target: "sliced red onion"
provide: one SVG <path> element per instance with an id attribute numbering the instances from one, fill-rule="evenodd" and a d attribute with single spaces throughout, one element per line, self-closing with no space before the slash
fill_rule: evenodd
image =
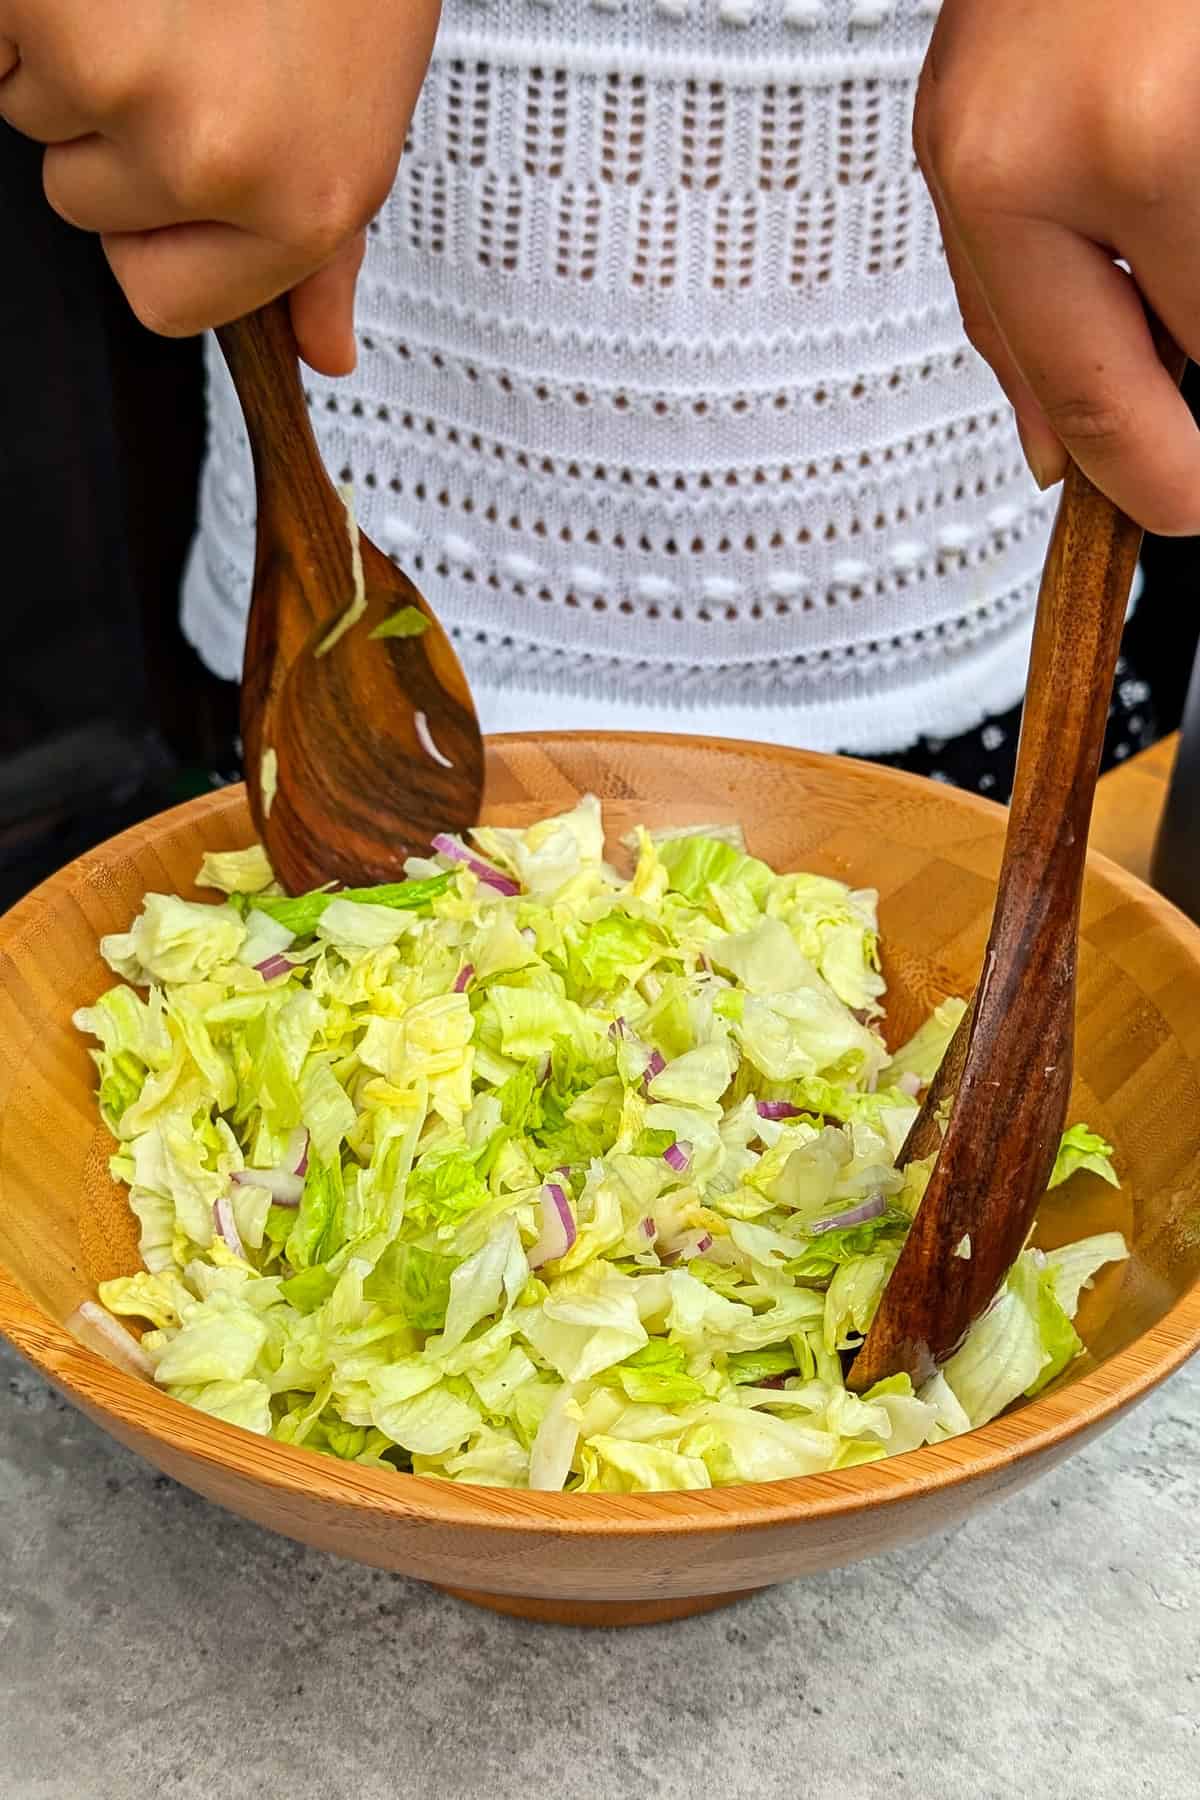
<path id="1" fill-rule="evenodd" d="M 693 1229 L 682 1234 L 662 1246 L 662 1253 L 669 1257 L 684 1261 L 703 1255 L 713 1246 L 713 1237 L 709 1231 L 702 1229 Z"/>
<path id="2" fill-rule="evenodd" d="M 652 1241 L 656 1238 L 658 1230 L 657 1224 L 652 1217 L 646 1216 L 640 1222 L 640 1232 L 648 1241 Z"/>
<path id="3" fill-rule="evenodd" d="M 663 1152 L 662 1158 L 676 1173 L 685 1174 L 690 1167 L 692 1158 L 692 1146 L 687 1141 L 678 1141 Z"/>
<path id="4" fill-rule="evenodd" d="M 283 1159 L 283 1167 L 301 1178 L 308 1172 L 309 1134 L 305 1127 L 297 1126 L 289 1136 Z"/>
<path id="5" fill-rule="evenodd" d="M 755 1103 L 758 1116 L 764 1119 L 778 1121 L 801 1116 L 803 1109 L 789 1102 L 781 1100 L 765 1101 L 761 1100 Z"/>
<path id="6" fill-rule="evenodd" d="M 98 1303 L 88 1299 L 65 1322 L 65 1328 L 74 1335 L 74 1327 L 81 1324 L 95 1331 L 112 1351 L 116 1362 L 129 1373 L 153 1378 L 154 1365 L 141 1347 L 136 1337 Z"/>
<path id="7" fill-rule="evenodd" d="M 432 848 L 441 855 L 470 869 L 478 878 L 506 896 L 517 896 L 521 891 L 519 884 L 488 863 L 478 857 L 447 834 L 438 834 L 432 838 Z"/>
<path id="8" fill-rule="evenodd" d="M 737 1266 L 746 1261 L 728 1237 L 714 1238 L 704 1252 L 705 1257 L 721 1266 L 730 1267 Z"/>
<path id="9" fill-rule="evenodd" d="M 453 989 L 454 993 L 461 993 L 465 991 L 474 976 L 474 966 L 468 963 L 464 965 L 457 975 Z"/>
<path id="10" fill-rule="evenodd" d="M 897 1078 L 896 1087 L 910 1098 L 917 1098 L 920 1092 L 922 1084 L 920 1078 L 913 1071 L 905 1071 Z"/>
<path id="11" fill-rule="evenodd" d="M 265 1188 L 270 1194 L 274 1204 L 287 1208 L 298 1208 L 303 1193 L 304 1179 L 300 1172 L 291 1173 L 283 1169 L 246 1169 L 232 1171 L 231 1180 L 241 1185 Z"/>
<path id="12" fill-rule="evenodd" d="M 608 1036 L 615 1041 L 622 1039 L 626 1036 L 628 1028 L 623 1017 L 618 1017 L 613 1019 L 608 1028 Z"/>
<path id="13" fill-rule="evenodd" d="M 280 953 L 276 953 L 253 965 L 266 981 L 272 981 L 279 976 L 288 973 L 299 965 Z"/>
<path id="14" fill-rule="evenodd" d="M 857 1205 L 842 1212 L 808 1223 L 807 1230 L 814 1235 L 834 1230 L 846 1228 L 867 1222 L 878 1217 L 886 1210 L 887 1202 L 883 1193 L 876 1193 Z"/>
<path id="15" fill-rule="evenodd" d="M 649 1059 L 644 1073 L 643 1080 L 647 1084 L 655 1079 L 666 1068 L 666 1061 L 659 1051 L 656 1049 L 651 1051 Z"/>
<path id="16" fill-rule="evenodd" d="M 530 1269 L 535 1269 L 547 1262 L 565 1256 L 574 1243 L 577 1235 L 575 1220 L 563 1189 L 555 1183 L 545 1183 L 541 1191 L 542 1227 L 538 1240 L 527 1253 Z"/>
<path id="17" fill-rule="evenodd" d="M 221 1195 L 213 1204 L 213 1217 L 216 1230 L 229 1249 L 242 1260 L 246 1260 L 245 1251 L 237 1227 L 230 1199 L 227 1195 Z"/>

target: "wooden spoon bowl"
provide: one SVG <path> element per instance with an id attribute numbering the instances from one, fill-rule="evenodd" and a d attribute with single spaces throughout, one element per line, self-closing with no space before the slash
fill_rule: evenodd
<path id="1" fill-rule="evenodd" d="M 1110 1227 L 1130 1237 L 1132 1260 L 1102 1272 L 1078 1319 L 1088 1353 L 1046 1393 L 977 1432 L 895 1459 L 801 1480 L 666 1495 L 577 1497 L 469 1487 L 371 1471 L 257 1437 L 184 1407 L 74 1339 L 61 1324 L 102 1279 L 137 1266 L 135 1225 L 105 1169 L 111 1145 L 96 1116 L 92 1063 L 69 1018 L 113 981 L 96 952 L 100 934 L 125 926 L 148 888 L 189 894 L 202 850 L 245 845 L 253 835 L 243 791 L 229 789 L 148 821 L 66 868 L 0 922 L 0 1329 L 67 1397 L 166 1473 L 230 1509 L 309 1544 L 432 1581 L 523 1617 L 610 1624 L 654 1621 L 700 1611 L 772 1582 L 838 1565 L 946 1527 L 1054 1464 L 1112 1421 L 1200 1346 L 1200 932 L 1144 887 L 1101 858 L 1092 858 L 1082 907 L 1076 1071 L 1071 1110 L 1115 1142 L 1122 1192 L 1078 1176 L 1043 1206 L 1038 1233 L 1046 1246 Z M 806 867 L 880 890 L 892 1041 L 905 1037 L 938 998 L 971 990 L 979 974 L 1001 858 L 1005 813 L 985 801 L 884 769 L 760 746 L 616 735 L 500 738 L 491 744 L 484 814 L 497 822 L 529 822 L 593 789 L 603 797 L 612 845 L 637 821 L 672 824 L 741 820 L 752 849 L 782 868 Z"/>
<path id="2" fill-rule="evenodd" d="M 349 885 L 399 880 L 406 856 L 426 853 L 434 831 L 466 829 L 477 822 L 483 786 L 483 746 L 469 690 L 450 641 L 414 582 L 359 530 L 350 512 L 355 497 L 339 495 L 325 470 L 309 420 L 286 299 L 222 328 L 217 334 L 243 410 L 254 462 L 257 504 L 256 557 L 241 688 L 241 726 L 250 811 L 279 878 L 293 894 L 333 880 Z M 362 610 L 356 614 L 355 562 L 361 566 Z"/>

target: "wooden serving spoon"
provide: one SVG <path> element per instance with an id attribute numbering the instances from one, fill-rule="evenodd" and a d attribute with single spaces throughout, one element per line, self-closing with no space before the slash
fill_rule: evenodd
<path id="1" fill-rule="evenodd" d="M 1054 1165 L 1071 1090 L 1079 913 L 1090 819 L 1118 653 L 1142 532 L 1072 464 L 1068 469 L 1041 584 L 1014 790 L 991 930 L 978 989 L 901 1153 L 900 1164 L 938 1152 L 929 1184 L 865 1341 L 846 1378 L 861 1393 L 882 1378 L 904 1371 L 919 1385 L 953 1352 L 993 1298 L 1026 1240 Z M 1178 381 L 1186 358 L 1152 320 L 1161 359 Z"/>
<path id="2" fill-rule="evenodd" d="M 357 885 L 398 879 L 406 856 L 424 851 L 437 830 L 459 832 L 477 823 L 484 784 L 483 746 L 472 700 L 454 650 L 422 594 L 379 548 L 354 530 L 348 506 L 327 476 L 311 429 L 286 300 L 279 300 L 217 332 L 244 414 L 253 456 L 258 502 L 255 572 L 245 652 L 241 701 L 243 756 L 251 815 L 278 877 L 294 893 L 332 881 Z M 356 557 L 360 556 L 364 610 L 354 615 Z"/>

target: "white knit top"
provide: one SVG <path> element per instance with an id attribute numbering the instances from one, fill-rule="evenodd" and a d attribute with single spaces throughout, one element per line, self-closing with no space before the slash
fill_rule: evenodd
<path id="1" fill-rule="evenodd" d="M 1019 698 L 1051 506 L 1026 473 L 1008 408 L 988 369 L 966 344 L 909 135 L 915 82 L 938 0 L 445 0 L 441 33 L 394 191 L 371 229 L 358 306 L 360 365 L 349 379 L 307 381 L 316 429 L 332 473 L 352 483 L 362 527 L 411 572 L 455 637 L 486 728 L 623 725 L 731 734 L 833 749 L 886 751 L 965 730 Z M 218 674 L 238 673 L 252 560 L 253 485 L 240 414 L 219 358 L 209 345 L 211 439 L 184 602 L 185 629 Z"/>

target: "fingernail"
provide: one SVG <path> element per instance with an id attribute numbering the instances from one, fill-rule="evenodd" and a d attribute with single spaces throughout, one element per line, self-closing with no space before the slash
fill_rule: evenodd
<path id="1" fill-rule="evenodd" d="M 1032 431 L 1027 431 L 1019 418 L 1017 424 L 1018 435 L 1027 464 L 1039 489 L 1044 492 L 1063 478 L 1062 455 L 1051 451 L 1038 442 Z"/>

